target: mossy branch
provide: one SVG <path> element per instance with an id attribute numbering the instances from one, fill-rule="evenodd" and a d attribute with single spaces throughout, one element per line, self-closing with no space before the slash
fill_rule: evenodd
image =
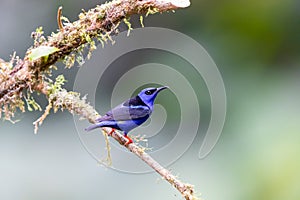
<path id="1" fill-rule="evenodd" d="M 101 117 L 94 108 L 86 102 L 86 97 L 80 98 L 80 94 L 72 91 L 68 91 L 62 87 L 64 80 L 63 76 L 61 74 L 56 80 L 54 84 L 52 84 L 52 92 L 49 96 L 49 104 L 46 109 L 44 114 L 38 120 L 34 122 L 35 127 L 35 131 L 37 131 L 37 128 L 43 121 L 48 114 L 50 109 L 53 108 L 55 113 L 59 109 L 63 110 L 65 109 L 74 114 L 80 115 L 82 118 L 87 119 L 92 123 L 95 123 L 97 118 Z M 136 155 L 148 165 L 152 168 L 158 173 L 167 181 L 179 191 L 186 200 L 197 200 L 195 194 L 193 185 L 186 183 L 184 183 L 181 181 L 168 170 L 163 167 L 148 154 L 139 146 L 133 143 L 126 146 L 125 145 L 128 140 L 121 132 L 117 131 L 112 132 L 112 128 L 101 128 L 106 136 L 111 136 L 122 145 L 126 147 L 130 151 Z"/>
<path id="2" fill-rule="evenodd" d="M 123 21 L 129 26 L 128 18 L 133 14 L 146 15 L 158 13 L 188 7 L 190 4 L 189 0 L 114 0 L 110 2 L 103 4 L 85 12 L 79 13 L 79 19 L 72 23 L 62 16 L 62 8 L 59 8 L 57 18 L 59 31 L 47 37 L 44 37 L 42 28 L 38 28 L 32 35 L 34 39 L 34 45 L 27 50 L 25 57 L 21 59 L 14 54 L 8 63 L 0 59 L 0 117 L 12 121 L 15 113 L 18 109 L 25 113 L 25 105 L 31 109 L 41 109 L 30 95 L 34 92 L 40 93 L 45 95 L 49 102 L 44 113 L 38 120 L 34 122 L 36 132 L 39 125 L 40 126 L 51 110 L 65 109 L 73 114 L 77 114 L 93 123 L 99 115 L 92 106 L 87 103 L 85 97 L 81 98 L 79 93 L 68 91 L 62 87 L 65 80 L 61 75 L 54 81 L 49 78 L 56 62 L 63 61 L 67 67 L 72 67 L 75 61 L 83 64 L 81 53 L 85 47 L 89 47 L 89 52 L 88 57 L 90 57 L 90 52 L 96 48 L 94 39 L 98 39 L 102 43 L 111 40 L 111 35 L 115 34 L 119 24 Z M 134 144 L 130 144 L 125 147 L 136 155 L 161 175 L 166 180 L 170 183 L 182 194 L 185 199 L 190 200 L 196 199 L 192 185 L 183 183 L 153 159 L 141 148 Z M 122 145 L 128 141 L 121 133 L 116 131 L 110 135 Z M 104 133 L 111 133 L 111 128 L 103 128 Z"/>
<path id="3" fill-rule="evenodd" d="M 96 38 L 102 42 L 110 39 L 110 35 L 114 34 L 119 25 L 122 20 L 134 14 L 144 15 L 173 10 L 186 7 L 190 4 L 189 0 L 115 0 L 96 7 L 86 12 L 79 13 L 79 20 L 72 23 L 61 17 L 61 9 L 59 9 L 58 15 L 59 31 L 46 38 L 43 35 L 42 29 L 39 29 L 31 35 L 35 39 L 34 46 L 28 49 L 23 59 L 13 56 L 10 63 L 0 61 L 0 118 L 4 110 L 6 120 L 10 120 L 17 107 L 23 111 L 24 105 L 20 102 L 20 98 L 24 89 L 28 89 L 32 91 L 48 90 L 43 87 L 45 80 L 44 74 L 50 69 L 52 65 L 58 61 L 63 60 L 68 68 L 74 64 L 75 58 L 74 54 L 80 54 L 85 47 L 90 46 L 91 52 L 95 47 L 95 43 L 92 39 Z M 37 57 L 34 60 L 32 55 L 35 50 L 42 47 L 56 48 L 54 52 L 50 53 L 46 56 Z M 61 28 L 61 20 L 67 21 Z M 81 56 L 79 56 L 78 62 L 82 61 Z"/>
<path id="4" fill-rule="evenodd" d="M 145 149 L 133 143 L 125 146 L 128 139 L 124 137 L 123 133 L 116 131 L 112 132 L 112 128 L 102 128 L 103 132 L 107 137 L 109 135 L 130 151 L 136 155 L 159 174 L 167 181 L 179 191 L 186 200 L 197 200 L 194 190 L 194 186 L 190 184 L 182 182 L 168 170 L 163 167 L 148 154 L 143 150 Z M 55 113 L 58 108 L 63 109 L 67 109 L 73 114 L 77 114 L 88 120 L 93 123 L 95 122 L 98 117 L 101 117 L 97 112 L 92 106 L 87 103 L 85 97 L 81 99 L 79 94 L 74 92 L 69 92 L 61 87 L 60 88 L 61 84 L 56 84 L 59 85 L 57 89 L 55 89 L 55 93 L 51 94 L 49 98 L 49 105 L 53 106 Z M 42 122 L 44 118 L 43 115 L 40 119 L 35 122 L 37 127 L 37 124 Z M 63 78 L 58 76 L 57 82 L 62 82 Z M 47 114 L 47 108 L 45 112 Z"/>

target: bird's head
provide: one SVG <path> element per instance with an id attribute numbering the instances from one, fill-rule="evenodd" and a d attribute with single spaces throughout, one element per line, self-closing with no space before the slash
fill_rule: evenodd
<path id="1" fill-rule="evenodd" d="M 164 87 L 154 88 L 147 88 L 142 90 L 138 95 L 145 104 L 151 107 L 153 106 L 154 102 L 155 99 L 158 93 L 163 90 L 169 88 L 168 86 L 162 86 Z"/>

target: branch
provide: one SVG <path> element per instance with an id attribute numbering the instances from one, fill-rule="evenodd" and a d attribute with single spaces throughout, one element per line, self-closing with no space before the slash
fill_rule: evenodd
<path id="1" fill-rule="evenodd" d="M 106 135 L 109 135 L 137 156 L 164 178 L 167 181 L 179 191 L 186 200 L 197 200 L 194 190 L 194 186 L 190 184 L 182 182 L 168 170 L 163 167 L 148 154 L 144 150 L 144 149 L 140 147 L 133 143 L 126 146 L 125 145 L 128 140 L 121 132 L 117 131 L 112 132 L 112 128 L 102 128 Z M 86 102 L 85 98 L 81 99 L 78 93 L 71 92 L 67 92 L 67 90 L 61 88 L 54 94 L 50 96 L 51 105 L 53 106 L 55 112 L 60 106 L 60 108 L 69 110 L 72 114 L 76 114 L 84 117 L 85 118 L 89 119 L 89 121 L 95 123 L 97 118 L 101 117 L 94 108 L 88 104 Z M 38 119 L 35 123 L 39 123 Z M 40 119 L 44 117 L 42 116 Z"/>
<path id="2" fill-rule="evenodd" d="M 42 29 L 38 29 L 31 35 L 34 39 L 34 46 L 28 49 L 23 60 L 14 55 L 10 62 L 5 62 L 0 59 L 0 119 L 4 113 L 4 119 L 11 120 L 18 108 L 24 113 L 25 109 L 24 97 L 28 106 L 31 106 L 36 109 L 41 109 L 36 104 L 30 94 L 34 92 L 42 93 L 47 97 L 49 104 L 46 108 L 45 112 L 35 123 L 35 131 L 49 113 L 49 110 L 66 109 L 73 114 L 77 114 L 93 123 L 100 115 L 86 102 L 85 98 L 80 98 L 80 94 L 73 92 L 69 92 L 61 87 L 64 81 L 63 79 L 58 79 L 54 82 L 46 76 L 50 73 L 57 61 L 64 60 L 67 67 L 71 67 L 74 64 L 75 54 L 82 52 L 83 48 L 89 45 L 90 51 L 94 49 L 95 42 L 92 39 L 96 38 L 101 41 L 107 41 L 116 31 L 121 21 L 134 14 L 145 15 L 168 11 L 188 7 L 190 4 L 189 0 L 115 0 L 94 8 L 86 12 L 79 14 L 79 20 L 72 23 L 68 22 L 62 25 L 61 7 L 58 11 L 57 19 L 59 27 L 59 31 L 46 38 L 43 35 Z M 171 172 L 164 168 L 145 152 L 143 149 L 133 143 L 126 146 L 127 149 L 136 155 L 158 173 L 181 193 L 186 200 L 195 200 L 194 190 L 192 185 L 183 183 L 174 176 Z M 121 132 L 115 131 L 110 135 L 122 145 L 128 141 Z M 40 48 L 51 50 L 51 52 L 40 54 Z M 103 132 L 110 133 L 111 128 L 103 128 Z M 28 91 L 25 99 L 24 91 Z M 39 56 L 33 56 L 37 51 Z"/>
<path id="3" fill-rule="evenodd" d="M 79 20 L 72 23 L 68 23 L 63 27 L 59 27 L 60 31 L 51 35 L 47 39 L 43 36 L 41 30 L 34 32 L 32 35 L 35 40 L 34 46 L 28 49 L 24 60 L 17 57 L 13 57 L 10 63 L 0 62 L 0 118 L 3 111 L 12 111 L 10 112 L 5 112 L 5 118 L 10 120 L 17 107 L 24 111 L 24 106 L 20 101 L 22 91 L 26 89 L 38 91 L 43 90 L 44 80 L 43 74 L 49 70 L 53 64 L 60 60 L 65 59 L 68 68 L 74 64 L 74 56 L 69 54 L 81 52 L 85 45 L 89 44 L 91 49 L 95 48 L 93 38 L 97 38 L 102 42 L 108 40 L 117 28 L 121 21 L 134 14 L 151 14 L 173 10 L 186 7 L 190 4 L 189 0 L 115 0 L 96 7 L 88 11 L 79 14 Z M 46 56 L 46 60 L 44 56 L 34 60 L 31 59 L 32 51 L 40 47 L 52 47 L 58 50 Z M 58 12 L 58 18 L 61 18 L 61 9 Z M 15 67 L 10 64 L 16 61 Z M 58 24 L 61 25 L 60 19 Z"/>
<path id="4" fill-rule="evenodd" d="M 179 191 L 186 200 L 196 200 L 197 198 L 194 192 L 194 187 L 190 184 L 184 183 L 182 182 L 168 170 L 163 167 L 148 154 L 140 147 L 133 143 L 128 144 L 130 145 L 125 146 L 128 140 L 123 134 L 118 131 L 111 132 L 114 129 L 108 128 L 102 128 L 105 134 L 110 136 L 113 138 L 130 151 L 136 155 L 148 165 L 152 168 L 158 173 L 167 181 Z M 66 109 L 73 114 L 79 115 L 86 119 L 88 119 L 91 123 L 95 123 L 97 118 L 101 117 L 93 107 L 86 102 L 86 98 L 80 98 L 80 94 L 73 91 L 69 92 L 65 89 L 61 87 L 63 84 L 62 76 L 59 76 L 55 82 L 61 82 L 56 85 L 56 90 L 49 97 L 49 104 L 54 110 L 55 113 L 59 108 L 63 110 Z M 37 126 L 41 124 L 49 112 L 48 113 L 49 105 L 44 113 L 35 123 L 35 130 L 37 130 Z"/>

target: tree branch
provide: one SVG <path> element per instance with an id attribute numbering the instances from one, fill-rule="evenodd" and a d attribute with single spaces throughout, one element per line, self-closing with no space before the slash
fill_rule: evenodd
<path id="1" fill-rule="evenodd" d="M 92 39 L 96 38 L 101 41 L 110 39 L 110 35 L 114 33 L 121 21 L 134 14 L 146 15 L 188 7 L 190 4 L 189 0 L 115 0 L 94 8 L 79 15 L 79 20 L 72 23 L 69 22 L 62 25 L 61 9 L 59 9 L 57 18 L 59 26 L 59 32 L 51 34 L 46 40 L 41 29 L 37 29 L 32 36 L 35 39 L 34 46 L 28 49 L 26 54 L 23 60 L 13 55 L 10 62 L 5 62 L 0 59 L 0 119 L 4 113 L 4 119 L 11 120 L 17 108 L 25 112 L 25 104 L 23 100 L 25 89 L 27 92 L 26 103 L 38 109 L 40 108 L 29 95 L 34 91 L 45 95 L 49 102 L 44 114 L 35 122 L 35 131 L 46 117 L 51 109 L 66 109 L 73 114 L 77 114 L 87 119 L 93 123 L 100 115 L 86 102 L 85 98 L 80 98 L 80 94 L 73 92 L 69 92 L 61 87 L 64 81 L 61 77 L 54 82 L 46 76 L 51 73 L 52 65 L 58 61 L 64 59 L 67 67 L 71 67 L 74 62 L 74 55 L 81 52 L 83 47 L 90 46 L 91 51 L 95 45 Z M 125 147 L 151 167 L 173 186 L 179 191 L 186 200 L 195 200 L 194 189 L 192 185 L 183 183 L 158 163 L 140 147 L 133 143 Z M 50 53 L 33 59 L 32 55 L 34 51 L 39 50 L 40 47 L 52 47 L 56 50 Z M 122 145 L 126 144 L 127 140 L 122 133 L 115 131 L 110 135 Z M 103 128 L 103 132 L 110 133 L 111 128 Z"/>
<path id="2" fill-rule="evenodd" d="M 115 0 L 113 1 L 102 5 L 83 13 L 79 14 L 79 20 L 72 23 L 67 23 L 64 27 L 60 27 L 62 30 L 55 34 L 54 33 L 46 39 L 37 32 L 34 33 L 35 43 L 33 47 L 28 49 L 26 55 L 23 60 L 18 58 L 14 68 L 6 72 L 0 80 L 0 118 L 2 107 L 7 103 L 11 104 L 18 101 L 20 94 L 23 89 L 28 89 L 32 90 L 39 89 L 40 85 L 44 82 L 42 74 L 50 68 L 53 64 L 62 59 L 72 60 L 72 57 L 67 57 L 70 53 L 78 51 L 79 48 L 87 44 L 93 45 L 91 38 L 97 38 L 100 40 L 108 40 L 117 28 L 119 23 L 124 19 L 133 14 L 150 14 L 183 8 L 189 6 L 189 0 Z M 57 51 L 48 55 L 47 59 L 41 58 L 35 60 L 29 59 L 33 49 L 40 47 L 41 46 L 54 47 L 58 49 Z M 12 67 L 7 64 L 2 62 L 1 67 L 6 65 L 6 69 Z M 21 107 L 23 106 L 15 103 L 14 107 Z"/>
<path id="3" fill-rule="evenodd" d="M 112 132 L 112 128 L 101 128 L 105 133 L 113 138 L 126 148 L 137 156 L 164 178 L 167 181 L 179 191 L 186 200 L 196 200 L 197 198 L 195 194 L 193 185 L 182 182 L 168 170 L 163 167 L 148 154 L 144 150 L 144 149 L 133 143 L 126 146 L 125 145 L 128 140 L 121 132 L 117 131 Z M 72 114 L 76 114 L 82 116 L 90 121 L 90 122 L 95 123 L 97 118 L 101 117 L 94 108 L 90 105 L 86 103 L 85 98 L 81 99 L 78 93 L 71 92 L 67 92 L 65 89 L 61 88 L 56 93 L 51 95 L 50 98 L 51 105 L 55 108 L 61 107 L 60 108 L 69 110 Z M 35 123 L 39 123 L 39 120 L 35 122 Z M 43 119 L 43 115 L 40 119 Z"/>

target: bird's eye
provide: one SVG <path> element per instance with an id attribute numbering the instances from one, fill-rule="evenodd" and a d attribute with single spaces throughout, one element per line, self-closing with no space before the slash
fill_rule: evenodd
<path id="1" fill-rule="evenodd" d="M 144 93 L 147 95 L 151 95 L 152 94 L 150 90 L 148 90 Z"/>
<path id="2" fill-rule="evenodd" d="M 153 89 L 151 90 L 149 90 L 145 91 L 146 96 L 147 95 L 151 95 L 157 90 Z"/>

